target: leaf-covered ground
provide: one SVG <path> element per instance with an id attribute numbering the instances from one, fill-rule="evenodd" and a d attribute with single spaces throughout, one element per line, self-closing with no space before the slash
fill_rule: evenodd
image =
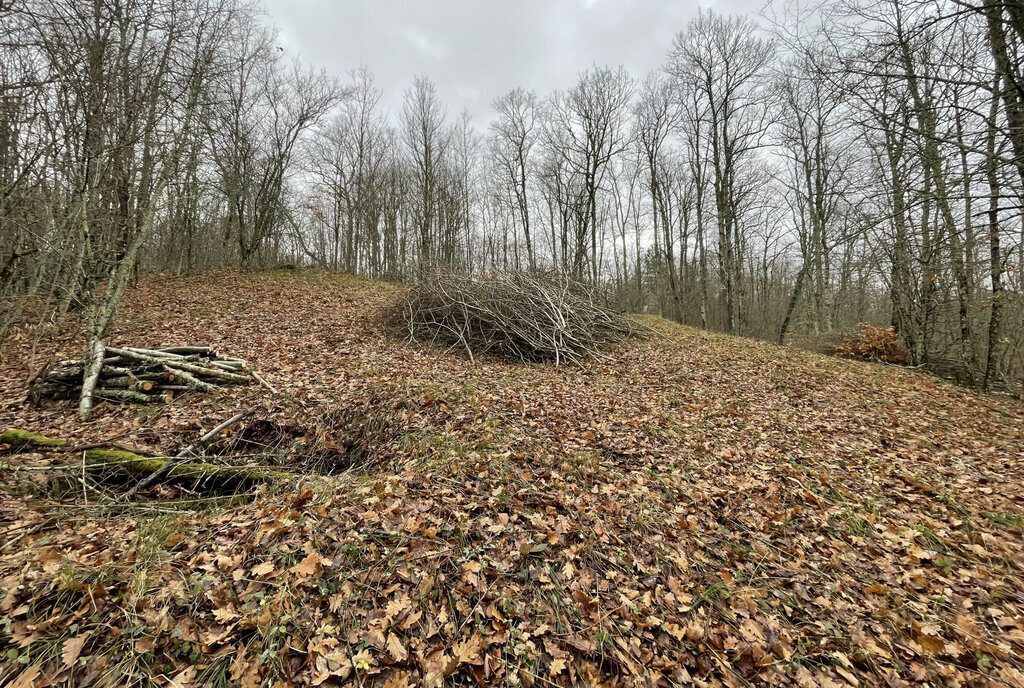
<path id="1" fill-rule="evenodd" d="M 76 356 L 82 337 L 68 329 L 26 328 L 0 345 L 0 425 L 171 454 L 235 411 L 259 403 L 268 461 L 322 474 L 264 491 L 250 504 L 189 510 L 165 488 L 150 492 L 146 506 L 107 508 L 90 489 L 44 490 L 50 459 L 40 454 L 0 456 L 3 490 L 0 494 L 0 681 L 16 686 L 83 685 L 245 686 L 642 685 L 659 686 L 1024 685 L 1024 404 L 967 392 L 913 371 L 837 359 L 645 320 L 665 336 L 648 336 L 583 369 L 478 361 L 407 345 L 386 324 L 387 309 L 401 296 L 397 287 L 314 272 L 277 271 L 249 276 L 223 271 L 186 278 L 147 277 L 129 294 L 110 344 L 210 344 L 250 361 L 281 394 L 256 386 L 212 396 L 186 396 L 161 409 L 102 404 L 88 427 L 77 424 L 70 401 L 36 409 L 20 404 L 26 381 L 46 360 Z"/>

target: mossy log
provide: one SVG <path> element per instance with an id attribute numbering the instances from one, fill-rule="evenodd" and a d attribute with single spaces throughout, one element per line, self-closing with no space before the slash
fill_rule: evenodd
<path id="1" fill-rule="evenodd" d="M 289 473 L 260 467 L 238 467 L 195 461 L 181 461 L 175 458 L 147 457 L 126 450 L 90 447 L 83 450 L 86 470 L 98 472 L 105 471 L 145 477 L 161 471 L 164 479 L 177 482 L 210 481 L 220 484 L 245 483 L 243 484 L 288 482 L 297 476 Z M 7 444 L 14 453 L 33 448 L 40 449 L 50 449 L 65 448 L 69 446 L 67 440 L 45 436 L 18 429 L 9 429 L 0 434 L 0 445 Z M 78 458 L 79 452 L 66 454 Z"/>
<path id="2" fill-rule="evenodd" d="M 26 446 L 44 448 L 63 447 L 67 445 L 67 441 L 59 438 L 53 438 L 18 429 L 9 429 L 0 434 L 0 444 L 8 444 L 13 452 L 17 452 Z"/>

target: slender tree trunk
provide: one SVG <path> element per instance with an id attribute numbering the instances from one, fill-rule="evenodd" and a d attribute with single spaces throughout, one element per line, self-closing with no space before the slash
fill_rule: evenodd
<path id="1" fill-rule="evenodd" d="M 806 262 L 797 275 L 793 290 L 789 299 L 785 316 L 781 325 L 778 337 L 778 343 L 782 346 L 785 342 L 785 337 L 790 324 L 792 315 L 799 301 L 807 271 Z"/>
<path id="2" fill-rule="evenodd" d="M 1003 268 L 1000 241 L 999 212 L 1000 187 L 996 154 L 996 138 L 998 107 L 998 90 L 994 89 L 990 111 L 986 141 L 986 174 L 989 190 L 988 227 L 990 275 L 992 293 L 988 327 L 988 339 L 984 374 L 982 386 L 986 390 L 990 389 L 997 365 L 997 356 L 1001 335 L 1001 321 L 1004 290 L 1002 282 Z"/>

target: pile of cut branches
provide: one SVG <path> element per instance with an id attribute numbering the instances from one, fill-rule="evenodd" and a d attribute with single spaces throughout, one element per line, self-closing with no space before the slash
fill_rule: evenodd
<path id="1" fill-rule="evenodd" d="M 427 269 L 420 272 L 410 289 L 403 305 L 403 318 L 411 341 L 464 349 L 471 360 L 482 354 L 491 353 L 507 356 L 527 362 L 581 363 L 586 357 L 607 357 L 602 351 L 635 333 L 639 326 L 603 302 L 599 292 L 562 274 L 515 271 L 495 275 L 475 276 L 439 269 Z"/>
<path id="2" fill-rule="evenodd" d="M 97 383 L 93 395 L 98 398 L 115 401 L 145 403 L 170 401 L 176 393 L 192 391 L 213 392 L 227 385 L 246 384 L 259 379 L 254 372 L 247 369 L 245 360 L 220 355 L 209 346 L 178 346 L 156 348 L 106 347 Z M 31 384 L 31 398 L 37 403 L 43 399 L 77 399 L 82 395 L 85 361 L 63 361 L 55 367 L 44 369 Z"/>

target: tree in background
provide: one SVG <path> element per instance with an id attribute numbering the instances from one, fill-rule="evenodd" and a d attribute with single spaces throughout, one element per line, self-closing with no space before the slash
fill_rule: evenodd
<path id="1" fill-rule="evenodd" d="M 439 87 L 422 75 L 413 79 L 398 113 L 387 114 L 370 70 L 356 69 L 343 84 L 286 56 L 253 7 L 237 0 L 141 3 L 32 0 L 0 7 L 0 285 L 5 331 L 38 302 L 41 318 L 82 314 L 94 355 L 136 270 L 234 266 L 249 270 L 285 261 L 402 280 L 424 262 L 483 272 L 515 268 L 556 269 L 609 288 L 623 308 L 655 311 L 679 322 L 772 340 L 820 345 L 864 322 L 893 325 L 914 363 L 990 388 L 1024 389 L 1024 65 L 1024 23 L 1014 3 L 958 0 L 955 11 L 937 0 L 829 2 L 767 25 L 750 17 L 701 13 L 675 35 L 662 68 L 637 84 L 624 67 L 592 65 L 567 90 L 545 95 L 503 86 L 484 138 L 466 113 L 450 118 Z"/>

